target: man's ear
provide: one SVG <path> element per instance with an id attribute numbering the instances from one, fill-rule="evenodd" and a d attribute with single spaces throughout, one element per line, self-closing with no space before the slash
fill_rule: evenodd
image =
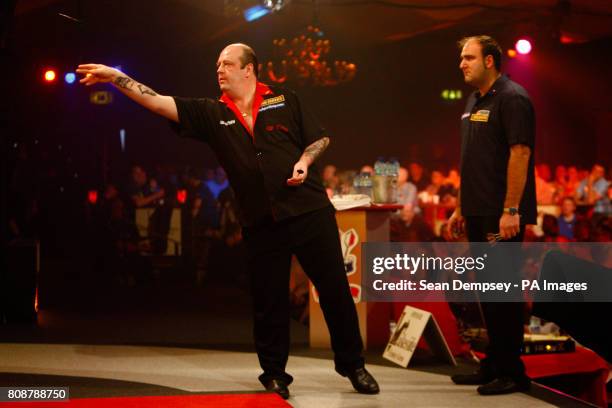
<path id="1" fill-rule="evenodd" d="M 490 69 L 494 67 L 494 60 L 493 56 L 489 54 L 485 58 L 485 67 L 488 69 Z"/>

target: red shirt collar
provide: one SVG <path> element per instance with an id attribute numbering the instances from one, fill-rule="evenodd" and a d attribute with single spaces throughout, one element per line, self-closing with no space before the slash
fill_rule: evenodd
<path id="1" fill-rule="evenodd" d="M 258 96 L 262 96 L 269 95 L 273 94 L 273 93 L 269 87 L 269 86 L 261 82 L 257 82 L 256 84 L 255 95 Z M 227 94 L 223 93 L 219 99 L 221 101 L 227 104 L 231 102 L 233 103 L 233 102 Z"/>
<path id="2" fill-rule="evenodd" d="M 256 87 L 252 110 L 253 126 L 254 128 L 256 121 L 258 112 L 265 95 L 270 95 L 274 93 L 271 90 L 266 84 L 257 81 Z M 248 132 L 254 140 L 254 135 L 253 131 L 249 128 L 244 118 L 239 110 L 229 96 L 225 93 L 223 93 L 219 100 L 227 105 L 232 111 L 236 117 Z"/>

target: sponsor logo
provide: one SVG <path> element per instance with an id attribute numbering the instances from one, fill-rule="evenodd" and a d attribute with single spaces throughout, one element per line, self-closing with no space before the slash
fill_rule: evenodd
<path id="1" fill-rule="evenodd" d="M 268 105 L 264 107 L 260 107 L 259 111 L 257 112 L 262 112 L 271 109 L 276 109 L 281 108 L 285 106 L 285 103 L 283 102 L 280 103 L 272 105 Z"/>
<path id="2" fill-rule="evenodd" d="M 275 97 L 266 99 L 261 102 L 263 103 L 259 106 L 261 107 L 265 107 L 270 105 L 274 105 L 285 101 L 285 99 L 284 95 L 282 95 Z"/>
<path id="3" fill-rule="evenodd" d="M 488 122 L 489 118 L 490 112 L 489 110 L 480 110 L 470 116 L 470 121 L 475 122 Z"/>
<path id="4" fill-rule="evenodd" d="M 359 242 L 359 237 L 355 229 L 352 228 L 344 232 L 339 229 L 341 246 L 343 257 L 345 269 L 347 276 L 351 275 L 355 273 L 357 269 L 357 258 L 352 252 Z"/>
<path id="5" fill-rule="evenodd" d="M 225 121 L 221 120 L 220 123 L 222 125 L 227 126 L 234 125 L 236 122 L 237 121 L 233 119 L 231 120 Z"/>

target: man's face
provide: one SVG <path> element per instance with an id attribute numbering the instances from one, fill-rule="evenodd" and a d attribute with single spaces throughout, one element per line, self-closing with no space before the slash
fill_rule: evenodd
<path id="1" fill-rule="evenodd" d="M 464 81 L 471 86 L 477 87 L 484 82 L 487 69 L 485 64 L 485 60 L 482 54 L 482 47 L 476 40 L 469 40 L 464 46 L 461 52 L 460 59 L 460 63 L 459 67 L 462 71 L 464 76 Z"/>
<path id="2" fill-rule="evenodd" d="M 569 199 L 564 199 L 562 203 L 562 207 L 561 210 L 563 215 L 568 216 L 574 214 L 576 207 L 574 201 Z"/>
<path id="3" fill-rule="evenodd" d="M 225 48 L 221 53 L 217 62 L 217 75 L 219 86 L 222 92 L 230 92 L 239 89 L 243 86 L 247 77 L 247 66 L 241 68 L 242 63 L 240 59 L 243 54 L 243 50 L 240 46 L 230 45 Z"/>

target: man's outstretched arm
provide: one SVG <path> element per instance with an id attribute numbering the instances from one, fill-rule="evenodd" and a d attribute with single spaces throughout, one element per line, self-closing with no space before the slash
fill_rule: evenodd
<path id="1" fill-rule="evenodd" d="M 150 88 L 134 80 L 125 74 L 118 70 L 101 64 L 80 64 L 75 72 L 85 75 L 79 82 L 89 86 L 99 82 L 106 83 L 110 83 L 131 99 L 153 112 L 173 121 L 178 122 L 178 115 L 175 100 L 170 96 L 166 96 L 158 94 Z"/>

